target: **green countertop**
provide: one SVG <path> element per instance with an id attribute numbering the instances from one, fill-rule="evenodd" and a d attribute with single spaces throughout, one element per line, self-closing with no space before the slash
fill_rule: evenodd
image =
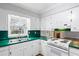
<path id="1" fill-rule="evenodd" d="M 43 36 L 39 37 L 32 37 L 22 36 L 24 37 L 19 37 L 20 38 L 26 38 L 28 40 L 24 41 L 23 41 L 15 43 L 9 44 L 9 40 L 15 39 L 19 39 L 18 38 L 18 37 L 9 38 L 4 38 L 4 39 L 0 41 L 0 47 L 3 47 L 12 45 L 22 43 L 31 41 L 36 40 L 47 40 L 47 38 Z M 69 47 L 75 48 L 79 49 L 79 46 L 77 45 L 73 45 L 75 44 L 70 43 Z"/>
<path id="2" fill-rule="evenodd" d="M 70 47 L 79 49 L 79 45 L 76 45 L 71 42 L 69 46 Z"/>
<path id="3" fill-rule="evenodd" d="M 21 43 L 26 42 L 32 41 L 35 40 L 47 40 L 47 38 L 43 36 L 39 37 L 29 37 L 26 36 L 22 37 L 19 38 L 26 38 L 27 40 L 15 43 L 9 44 L 9 40 L 15 39 L 19 39 L 14 37 L 15 38 L 9 38 L 5 40 L 0 41 L 0 47 L 2 47 L 12 45 Z"/>

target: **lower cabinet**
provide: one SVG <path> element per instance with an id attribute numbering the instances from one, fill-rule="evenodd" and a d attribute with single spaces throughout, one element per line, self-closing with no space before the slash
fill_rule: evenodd
<path id="1" fill-rule="evenodd" d="M 40 46 L 40 40 L 33 40 L 35 41 L 31 41 L 22 43 L 9 46 L 9 53 L 6 54 L 9 54 L 9 56 L 34 56 L 38 54 L 39 54 Z"/>
<path id="2" fill-rule="evenodd" d="M 47 42 L 43 40 L 41 40 L 41 53 L 45 56 L 49 56 L 50 55 L 50 51 L 48 47 L 47 46 Z"/>
<path id="3" fill-rule="evenodd" d="M 9 55 L 12 56 L 23 56 L 23 44 L 21 43 L 19 44 L 17 44 L 9 46 Z"/>
<path id="4" fill-rule="evenodd" d="M 28 42 L 23 43 L 23 50 L 24 56 L 32 56 L 33 54 L 33 50 L 32 52 L 33 48 L 32 50 L 32 43 L 33 45 L 32 41 Z"/>
<path id="5" fill-rule="evenodd" d="M 8 56 L 9 54 L 9 47 L 0 47 L 0 56 Z"/>
<path id="6" fill-rule="evenodd" d="M 69 51 L 70 55 L 71 56 L 79 56 L 79 49 L 70 47 L 69 50 L 70 48 L 70 53 Z"/>
<path id="7" fill-rule="evenodd" d="M 40 40 L 36 40 L 32 41 L 23 43 L 24 44 L 23 49 L 24 47 L 23 52 L 24 50 L 24 56 L 34 56 L 38 54 L 39 54 L 40 46 Z"/>
<path id="8" fill-rule="evenodd" d="M 40 52 L 40 40 L 36 40 L 31 42 L 33 43 L 32 46 L 33 44 L 32 49 L 33 53 L 32 51 L 33 55 L 33 56 L 38 55 Z"/>
<path id="9" fill-rule="evenodd" d="M 10 56 L 23 56 L 23 50 L 21 49 L 16 49 L 18 50 L 13 50 L 10 52 Z"/>
<path id="10" fill-rule="evenodd" d="M 70 52 L 70 56 L 79 56 L 79 55 L 78 55 L 74 53 Z"/>

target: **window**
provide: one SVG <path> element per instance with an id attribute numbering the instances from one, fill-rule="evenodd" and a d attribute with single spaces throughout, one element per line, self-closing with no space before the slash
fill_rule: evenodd
<path id="1" fill-rule="evenodd" d="M 30 18 L 23 17 L 12 15 L 8 15 L 8 33 L 9 37 L 12 36 L 23 36 L 27 35 L 27 33 L 30 28 Z"/>

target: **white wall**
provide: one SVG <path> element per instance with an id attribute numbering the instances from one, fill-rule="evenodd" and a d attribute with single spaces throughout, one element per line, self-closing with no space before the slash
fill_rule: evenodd
<path id="1" fill-rule="evenodd" d="M 30 17 L 31 18 L 31 24 L 32 24 L 31 29 L 36 30 L 36 29 L 40 29 L 39 26 L 35 25 L 35 23 L 37 24 L 38 23 L 39 24 L 40 22 L 39 22 L 39 16 L 36 14 L 27 10 L 25 10 L 21 8 L 9 4 L 0 4 L 0 30 L 8 30 L 8 14 L 14 14 L 14 15 L 22 16 L 22 17 Z M 35 21 L 37 21 L 36 23 Z M 35 18 L 33 19 L 33 18 Z M 34 22 L 35 22 L 35 23 Z"/>
<path id="2" fill-rule="evenodd" d="M 0 30 L 7 30 L 8 28 L 8 19 L 7 15 L 8 15 L 5 11 L 0 9 Z"/>
<path id="3" fill-rule="evenodd" d="M 51 17 L 52 15 L 55 15 L 65 11 L 64 12 L 68 10 L 74 9 L 73 8 L 79 8 L 79 4 L 60 4 L 60 5 L 58 5 L 58 7 L 55 8 L 55 9 L 52 9 L 53 7 L 52 7 L 43 13 L 41 17 L 41 22 L 42 24 L 47 23 L 52 20 L 53 23 L 52 17 L 51 19 L 47 19 L 50 20 L 47 22 L 47 21 L 44 19 L 43 18 L 45 18 L 45 17 Z M 71 38 L 79 38 L 79 33 L 78 32 L 66 32 L 64 34 L 65 37 L 71 37 Z M 41 28 L 42 28 L 42 25 L 41 25 Z M 56 22 L 55 24 L 57 24 Z M 64 16 L 62 15 L 64 17 Z M 56 18 L 58 20 L 58 19 Z M 67 19 L 68 20 L 68 19 Z M 44 21 L 43 20 L 44 20 Z M 42 21 L 43 21 L 43 22 Z"/>

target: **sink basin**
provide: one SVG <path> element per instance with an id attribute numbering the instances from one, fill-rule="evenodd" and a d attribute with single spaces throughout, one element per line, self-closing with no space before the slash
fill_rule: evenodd
<path id="1" fill-rule="evenodd" d="M 10 42 L 7 44 L 11 44 L 19 42 L 17 39 L 13 39 L 8 41 Z"/>

